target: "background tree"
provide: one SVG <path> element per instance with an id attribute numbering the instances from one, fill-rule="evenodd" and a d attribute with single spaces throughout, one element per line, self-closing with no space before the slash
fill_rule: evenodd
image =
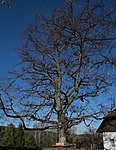
<path id="1" fill-rule="evenodd" d="M 37 145 L 35 139 L 32 134 L 31 132 L 27 132 L 24 130 L 22 125 L 20 123 L 18 127 L 19 128 L 15 128 L 15 126 L 11 123 L 12 124 L 8 124 L 8 126 L 0 127 L 0 146 L 17 147 L 22 148 L 26 147 L 28 148 L 32 148 L 37 147 Z"/>
<path id="2" fill-rule="evenodd" d="M 84 133 L 83 140 L 83 145 L 82 143 L 83 147 L 86 147 L 86 149 L 91 150 L 89 149 L 94 150 L 101 148 L 102 148 L 103 144 L 103 139 L 102 134 L 100 134 L 96 133 L 96 129 L 94 128 L 89 127 L 87 131 Z"/>
<path id="3" fill-rule="evenodd" d="M 15 146 L 15 127 L 12 123 L 8 125 L 5 129 L 2 142 L 3 144 L 3 145 L 11 147 Z"/>
<path id="4" fill-rule="evenodd" d="M 22 124 L 19 124 L 18 128 L 16 130 L 15 137 L 16 141 L 15 139 L 16 147 L 24 147 L 25 145 L 25 139 L 24 130 Z"/>
<path id="5" fill-rule="evenodd" d="M 32 134 L 25 134 L 25 147 L 28 148 L 32 148 L 37 147 L 37 145 L 35 139 Z"/>
<path id="6" fill-rule="evenodd" d="M 3 146 L 2 137 L 3 139 L 4 133 L 5 128 L 2 126 L 0 126 L 0 146 Z"/>
<path id="7" fill-rule="evenodd" d="M 115 32 L 116 22 L 114 17 L 115 11 L 113 7 L 109 13 L 108 9 L 102 8 L 102 3 L 98 1 L 96 4 L 88 0 L 83 6 L 81 4 L 75 7 L 72 0 L 70 1 L 66 1 L 66 7 L 53 10 L 51 16 L 42 18 L 39 14 L 35 14 L 35 22 L 25 30 L 24 35 L 25 37 L 24 44 L 18 51 L 21 61 L 19 70 L 11 71 L 7 79 L 1 81 L 0 87 L 3 97 L 3 101 L 1 97 L 1 104 L 5 114 L 7 117 L 18 118 L 22 121 L 24 127 L 27 129 L 27 123 L 35 121 L 35 124 L 42 124 L 35 129 L 41 130 L 50 129 L 58 129 L 60 143 L 66 143 L 66 138 L 65 134 L 68 129 L 84 121 L 87 124 L 88 119 L 102 119 L 104 112 L 107 99 L 101 100 L 96 98 L 104 94 L 115 85 L 115 72 L 114 68 L 116 63 L 114 47 L 115 47 Z M 111 108 L 108 104 L 106 108 Z"/>

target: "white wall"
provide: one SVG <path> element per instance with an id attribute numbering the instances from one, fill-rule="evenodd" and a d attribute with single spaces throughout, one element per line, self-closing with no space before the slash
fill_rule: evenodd
<path id="1" fill-rule="evenodd" d="M 116 132 L 104 132 L 103 135 L 104 149 L 105 150 L 116 150 Z"/>

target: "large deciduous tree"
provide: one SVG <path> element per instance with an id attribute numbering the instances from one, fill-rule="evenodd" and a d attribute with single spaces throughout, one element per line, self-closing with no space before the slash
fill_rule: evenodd
<path id="1" fill-rule="evenodd" d="M 24 35 L 25 36 L 24 45 L 17 51 L 21 59 L 20 68 L 21 69 L 10 72 L 8 78 L 2 81 L 0 85 L 3 96 L 1 99 L 2 108 L 7 117 L 18 118 L 22 121 L 25 128 L 31 128 L 34 120 L 37 129 L 41 130 L 48 129 L 58 129 L 60 143 L 66 143 L 65 132 L 73 126 L 78 124 L 89 119 L 100 119 L 103 112 L 104 102 L 107 103 L 107 99 L 97 99 L 102 95 L 115 85 L 115 72 L 114 68 L 116 63 L 115 52 L 114 48 L 116 39 L 115 34 L 116 23 L 114 15 L 116 10 L 112 9 L 109 13 L 108 9 L 102 8 L 102 3 L 99 2 L 95 3 L 89 1 L 86 3 L 74 6 L 74 2 L 71 0 L 66 2 L 66 6 L 63 8 L 55 9 L 51 15 L 46 17 L 40 16 L 39 14 L 35 14 L 35 22 L 25 30 Z M 31 123 L 29 127 L 29 123 Z"/>

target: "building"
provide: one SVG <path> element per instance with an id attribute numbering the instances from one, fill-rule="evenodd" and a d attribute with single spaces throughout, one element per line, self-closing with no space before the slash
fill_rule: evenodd
<path id="1" fill-rule="evenodd" d="M 103 144 L 104 150 L 116 150 L 116 109 L 114 110 L 109 112 L 105 118 L 104 116 L 104 119 L 100 126 L 99 127 L 97 131 L 97 133 L 102 133 L 103 135 Z"/>

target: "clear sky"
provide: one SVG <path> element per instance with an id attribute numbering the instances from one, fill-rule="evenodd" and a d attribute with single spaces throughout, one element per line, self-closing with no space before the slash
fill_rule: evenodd
<path id="1" fill-rule="evenodd" d="M 22 40 L 22 32 L 33 20 L 33 15 L 31 15 L 35 12 L 41 12 L 45 14 L 49 14 L 48 13 L 54 6 L 63 5 L 63 1 L 61 0 L 17 0 L 17 2 L 13 7 L 13 8 L 9 10 L 6 6 L 4 6 L 1 8 L 0 9 L 0 76 L 3 76 L 8 71 L 14 67 L 14 63 L 15 65 L 18 61 L 18 58 L 16 54 L 16 49 L 21 46 Z"/>
<path id="2" fill-rule="evenodd" d="M 0 7 L 0 77 L 4 76 L 8 71 L 12 70 L 15 64 L 19 62 L 19 59 L 16 53 L 16 49 L 20 47 L 22 42 L 22 33 L 25 28 L 33 21 L 33 12 L 43 12 L 44 14 L 48 14 L 51 9 L 55 6 L 62 6 L 63 4 L 63 0 L 17 0 L 17 2 L 10 10 L 5 6 L 4 5 L 1 9 Z M 82 133 L 84 125 L 83 127 L 82 123 L 79 127 L 79 131 L 78 132 Z M 110 0 L 109 1 L 110 3 Z"/>
<path id="3" fill-rule="evenodd" d="M 63 4 L 63 0 L 17 0 L 17 2 L 13 7 L 13 8 L 9 10 L 6 6 L 4 6 L 1 8 L 0 9 L 0 77 L 2 74 L 2 76 L 13 67 L 12 65 L 17 63 L 18 59 L 17 55 L 16 54 L 16 49 L 21 45 L 22 41 L 21 34 L 24 29 L 32 22 L 33 18 L 33 12 L 37 12 L 37 11 L 45 13 L 43 14 L 48 14 L 48 13 L 52 8 L 60 5 L 61 7 Z M 108 3 L 113 2 L 112 4 L 116 3 L 116 1 L 114 0 L 107 0 L 104 2 Z M 81 1 L 82 2 L 84 0 L 80 0 L 77 2 Z"/>

